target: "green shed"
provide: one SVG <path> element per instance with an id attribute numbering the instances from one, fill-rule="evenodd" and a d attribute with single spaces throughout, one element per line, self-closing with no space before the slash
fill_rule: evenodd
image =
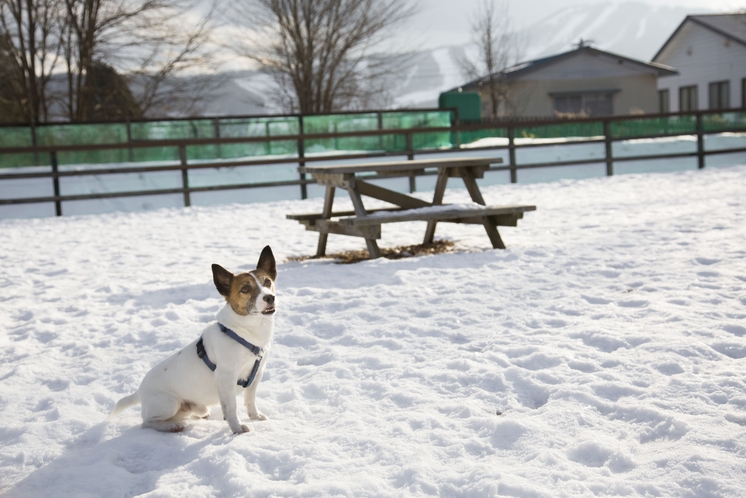
<path id="1" fill-rule="evenodd" d="M 439 97 L 439 108 L 457 108 L 460 122 L 477 122 L 481 120 L 481 96 L 476 92 L 449 91 L 441 93 Z"/>

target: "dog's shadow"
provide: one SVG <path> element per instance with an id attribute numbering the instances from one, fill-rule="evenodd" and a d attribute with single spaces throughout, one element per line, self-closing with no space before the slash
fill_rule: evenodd
<path id="1" fill-rule="evenodd" d="M 162 433 L 136 426 L 126 430 L 116 437 L 106 440 L 107 424 L 103 421 L 73 439 L 63 453 L 53 461 L 30 474 L 6 493 L 5 497 L 62 497 L 103 496 L 112 497 L 136 496 L 156 489 L 158 480 L 180 468 L 187 468 L 199 462 L 199 475 L 217 475 L 225 469 L 210 468 L 214 464 L 199 458 L 206 447 L 227 445 L 233 436 L 224 429 L 216 431 L 213 423 L 208 427 L 190 426 L 181 434 Z"/>

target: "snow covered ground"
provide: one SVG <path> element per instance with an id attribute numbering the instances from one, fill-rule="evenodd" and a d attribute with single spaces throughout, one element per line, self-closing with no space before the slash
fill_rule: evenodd
<path id="1" fill-rule="evenodd" d="M 102 421 L 117 399 L 135 390 L 144 374 L 155 362 L 197 337 L 222 304 L 211 282 L 210 264 L 216 262 L 234 271 L 252 269 L 263 245 L 270 244 L 279 258 L 314 253 L 316 237 L 283 215 L 322 207 L 320 199 L 57 218 L 0 220 L 0 489 L 9 497 L 228 496 L 625 496 L 746 497 L 746 191 L 746 166 L 485 187 L 487 203 L 531 203 L 539 206 L 516 227 L 501 229 L 508 250 L 492 250 L 481 228 L 441 224 L 436 235 L 456 241 L 458 253 L 391 261 L 377 260 L 347 266 L 321 261 L 283 263 L 279 266 L 276 340 L 258 396 L 260 408 L 271 420 L 253 423 L 254 433 L 230 435 L 219 409 L 181 434 L 163 434 L 140 428 L 139 411 L 130 408 L 109 425 Z M 417 222 L 384 226 L 382 247 L 419 242 L 425 225 Z M 331 236 L 330 251 L 363 247 L 361 240 Z M 448 190 L 445 201 L 466 202 L 465 190 Z"/>

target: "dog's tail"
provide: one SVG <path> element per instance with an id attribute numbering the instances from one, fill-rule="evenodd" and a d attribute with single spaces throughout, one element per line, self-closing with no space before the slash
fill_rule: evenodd
<path id="1" fill-rule="evenodd" d="M 139 390 L 134 393 L 119 400 L 114 408 L 107 417 L 107 421 L 112 419 L 118 415 L 122 411 L 130 407 L 141 403 L 140 399 Z"/>

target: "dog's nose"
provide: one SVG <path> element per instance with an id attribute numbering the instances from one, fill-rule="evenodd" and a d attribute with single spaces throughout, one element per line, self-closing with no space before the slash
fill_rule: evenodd
<path id="1" fill-rule="evenodd" d="M 263 299 L 269 304 L 273 304 L 275 300 L 275 296 L 273 295 L 265 295 Z"/>

